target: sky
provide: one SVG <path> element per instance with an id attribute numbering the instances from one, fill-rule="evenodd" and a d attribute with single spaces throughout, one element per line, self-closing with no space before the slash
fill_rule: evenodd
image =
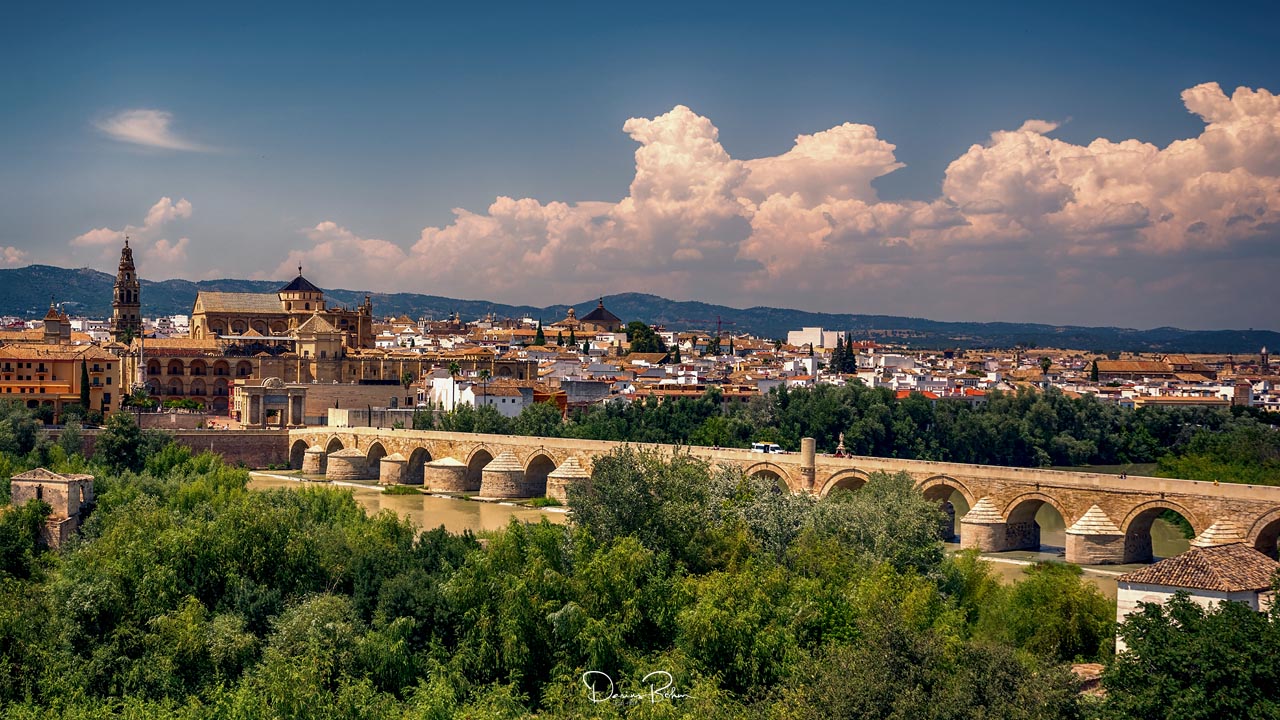
<path id="1" fill-rule="evenodd" d="M 298 269 L 321 287 L 419 293 L 542 306 L 630 290 L 741 307 L 759 305 L 956 320 L 1195 328 L 1280 328 L 1280 49 L 1277 4 L 973 3 L 414 3 L 272 3 L 26 3 L 6 7 L 0 41 L 0 268 L 38 263 L 113 271 L 126 233 L 144 279 L 291 278 Z"/>

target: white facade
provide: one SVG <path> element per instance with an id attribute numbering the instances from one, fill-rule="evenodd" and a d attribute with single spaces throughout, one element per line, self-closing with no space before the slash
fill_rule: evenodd
<path id="1" fill-rule="evenodd" d="M 1187 593 L 1191 601 L 1206 608 L 1211 608 L 1224 601 L 1241 602 L 1256 611 L 1260 610 L 1260 591 L 1247 591 L 1228 592 L 1202 589 L 1182 588 L 1165 585 L 1144 584 L 1120 581 L 1117 585 L 1117 623 L 1122 623 L 1127 616 L 1138 611 L 1140 603 L 1153 603 L 1164 604 L 1179 591 Z M 1116 645 L 1116 653 L 1124 651 L 1127 645 L 1117 636 Z"/>
<path id="2" fill-rule="evenodd" d="M 788 331 L 787 344 L 798 347 L 812 344 L 814 348 L 826 348 L 833 347 L 839 342 L 843 342 L 845 335 L 845 331 L 827 331 L 820 327 L 805 327 L 798 331 Z"/>

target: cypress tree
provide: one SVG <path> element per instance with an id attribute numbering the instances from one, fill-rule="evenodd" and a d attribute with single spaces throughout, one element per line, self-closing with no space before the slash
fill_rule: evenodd
<path id="1" fill-rule="evenodd" d="M 540 321 L 539 321 L 535 337 L 533 344 L 536 346 L 546 346 L 546 341 L 543 329 Z"/>
<path id="2" fill-rule="evenodd" d="M 1099 382 L 1099 373 L 1098 362 L 1096 358 L 1095 358 L 1092 363 L 1090 371 L 1090 381 L 1095 382 Z"/>
<path id="3" fill-rule="evenodd" d="M 80 405 L 86 413 L 90 408 L 90 388 L 89 384 L 90 380 L 87 368 L 87 361 L 82 358 L 80 385 Z"/>
<path id="4" fill-rule="evenodd" d="M 562 347 L 565 345 L 565 342 L 562 331 L 557 331 L 557 346 Z"/>
<path id="5" fill-rule="evenodd" d="M 575 346 L 575 348 L 578 344 L 575 331 L 571 328 L 568 340 L 569 345 Z"/>

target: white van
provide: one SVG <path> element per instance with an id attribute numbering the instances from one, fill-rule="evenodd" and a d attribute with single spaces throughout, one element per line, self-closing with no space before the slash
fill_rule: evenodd
<path id="1" fill-rule="evenodd" d="M 753 443 L 751 447 L 751 452 L 755 453 L 778 454 L 784 453 L 779 445 L 775 443 Z"/>

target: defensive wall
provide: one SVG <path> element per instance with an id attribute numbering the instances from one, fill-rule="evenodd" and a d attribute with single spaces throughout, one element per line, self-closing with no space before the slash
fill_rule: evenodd
<path id="1" fill-rule="evenodd" d="M 837 457 L 814 454 L 809 440 L 801 453 L 763 454 L 743 450 L 633 444 L 666 452 L 685 452 L 716 464 L 734 464 L 747 473 L 768 475 L 790 490 L 824 496 L 838 488 L 857 490 L 877 471 L 908 473 L 925 496 L 954 511 L 953 501 L 962 497 L 969 510 L 960 520 L 962 546 L 992 551 L 1039 548 L 1040 540 L 1035 515 L 1045 503 L 1057 510 L 1067 526 L 1066 560 L 1089 564 L 1151 561 L 1151 523 L 1168 509 L 1188 520 L 1202 545 L 1243 540 L 1274 556 L 1280 531 L 1280 487 L 1222 484 L 1174 479 L 868 457 Z M 342 476 L 384 477 L 391 482 L 423 483 L 423 478 L 454 469 L 459 486 L 439 489 L 486 494 L 485 466 L 502 456 L 501 470 L 492 470 L 489 488 L 506 495 L 516 489 L 522 496 L 547 493 L 548 478 L 572 458 L 588 474 L 596 459 L 625 443 L 605 441 L 368 428 L 311 428 L 287 430 L 287 456 L 290 466 L 322 474 L 328 470 L 328 457 L 338 452 Z"/>
<path id="2" fill-rule="evenodd" d="M 282 429 L 256 430 L 164 429 L 176 442 L 189 448 L 194 452 L 210 451 L 221 455 L 227 463 L 253 468 L 263 468 L 271 466 L 284 467 L 289 461 L 287 449 L 288 432 Z M 88 458 L 94 451 L 98 435 L 103 431 L 96 429 L 84 429 L 82 433 L 83 454 Z M 61 431 L 50 431 L 50 437 L 56 439 Z"/>

